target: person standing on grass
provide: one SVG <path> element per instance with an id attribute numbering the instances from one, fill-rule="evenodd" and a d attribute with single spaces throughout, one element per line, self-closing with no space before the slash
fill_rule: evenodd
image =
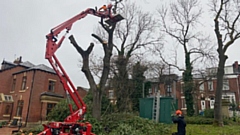
<path id="1" fill-rule="evenodd" d="M 172 133 L 172 135 L 186 135 L 186 123 L 184 119 L 184 116 L 182 116 L 182 111 L 178 110 L 176 112 L 176 118 L 173 114 L 172 117 L 172 119 L 173 123 L 177 123 L 177 132 L 176 133 Z"/>

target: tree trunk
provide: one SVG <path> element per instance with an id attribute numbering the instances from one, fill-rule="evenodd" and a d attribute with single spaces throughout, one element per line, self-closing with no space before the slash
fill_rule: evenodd
<path id="1" fill-rule="evenodd" d="M 223 82 L 224 70 L 224 66 L 227 58 L 224 54 L 222 50 L 223 49 L 218 49 L 219 55 L 219 61 L 217 73 L 217 86 L 215 95 L 214 112 L 214 124 L 219 126 L 223 126 L 222 109 L 222 94 Z"/>
<path id="2" fill-rule="evenodd" d="M 189 116 L 193 116 L 194 114 L 194 110 L 193 105 L 194 105 L 193 101 L 193 97 L 192 92 L 194 87 L 192 75 L 192 66 L 190 60 L 190 53 L 187 52 L 185 57 L 185 61 L 186 69 L 184 72 L 183 78 L 184 84 L 184 92 L 187 108 L 187 115 Z"/>
<path id="3" fill-rule="evenodd" d="M 102 95 L 101 91 L 96 89 L 97 90 L 92 90 L 94 91 L 93 94 L 93 102 L 92 107 L 93 109 L 92 113 L 93 117 L 99 120 L 100 120 L 101 116 L 101 107 Z"/>
<path id="4" fill-rule="evenodd" d="M 116 79 L 117 101 L 117 106 L 119 111 L 122 112 L 126 112 L 131 111 L 131 104 L 130 95 L 131 97 L 129 90 L 129 85 L 128 76 L 127 67 L 128 59 L 126 59 L 123 55 L 119 55 L 118 60 L 116 62 L 118 74 L 117 73 Z"/>

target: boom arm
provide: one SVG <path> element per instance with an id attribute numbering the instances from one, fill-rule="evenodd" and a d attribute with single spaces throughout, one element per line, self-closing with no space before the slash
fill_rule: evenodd
<path id="1" fill-rule="evenodd" d="M 73 100 L 76 106 L 77 106 L 77 110 L 75 111 L 74 112 L 71 105 L 69 105 L 71 113 L 67 118 L 65 118 L 64 122 L 51 122 L 47 125 L 44 125 L 44 131 L 43 131 L 37 135 L 76 135 L 74 134 L 81 135 L 94 135 L 94 134 L 90 132 L 92 127 L 90 123 L 86 122 L 87 123 L 79 123 L 76 121 L 84 119 L 83 118 L 84 113 L 85 115 L 86 109 L 86 105 L 81 98 L 77 91 L 72 82 L 63 68 L 56 56 L 55 53 L 62 43 L 65 38 L 65 35 L 62 36 L 58 42 L 57 37 L 59 33 L 66 29 L 66 33 L 67 33 L 71 30 L 73 23 L 85 17 L 89 14 L 99 17 L 101 17 L 101 19 L 106 18 L 110 18 L 106 21 L 110 26 L 113 22 L 114 23 L 123 19 L 124 18 L 120 15 L 113 16 L 111 12 L 112 6 L 110 3 L 105 11 L 97 11 L 93 9 L 89 8 L 86 10 L 68 20 L 61 24 L 53 28 L 49 34 L 47 34 L 47 40 L 45 57 L 49 62 L 53 68 L 60 79 L 60 80 L 63 85 L 64 89 L 70 96 Z"/>
<path id="2" fill-rule="evenodd" d="M 56 50 L 60 47 L 62 43 L 65 38 L 65 35 L 61 37 L 60 41 L 57 41 L 56 35 L 57 36 L 62 31 L 66 29 L 67 32 L 71 30 L 73 23 L 85 17 L 89 14 L 99 17 L 104 18 L 113 18 L 111 11 L 112 6 L 111 4 L 107 6 L 108 10 L 102 11 L 96 11 L 93 9 L 89 8 L 86 10 L 77 15 L 63 23 L 53 28 L 50 33 L 46 36 L 47 38 L 47 42 L 45 58 L 49 61 L 51 65 L 59 77 L 63 85 L 64 89 L 68 92 L 70 96 L 73 100 L 78 109 L 77 111 L 73 112 L 72 108 L 70 105 L 71 115 L 66 118 L 64 122 L 75 122 L 78 120 L 82 120 L 83 118 L 83 114 L 85 114 L 86 110 L 86 106 L 85 104 L 78 93 L 72 82 L 66 73 L 59 61 L 55 55 Z"/>

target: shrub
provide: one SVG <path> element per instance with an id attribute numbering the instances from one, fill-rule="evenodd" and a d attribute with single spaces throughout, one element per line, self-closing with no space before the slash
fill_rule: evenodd
<path id="1" fill-rule="evenodd" d="M 127 124 L 121 123 L 122 124 L 118 124 L 120 125 L 109 134 L 110 135 L 141 135 L 142 133 L 138 130 L 134 130 L 136 129 L 132 126 Z"/>
<path id="2" fill-rule="evenodd" d="M 9 123 L 7 121 L 3 121 L 1 122 L 2 126 L 5 126 Z"/>
<path id="3" fill-rule="evenodd" d="M 89 113 L 88 112 L 85 116 L 86 120 L 82 121 L 85 122 L 89 122 L 92 126 L 92 132 L 96 134 L 98 134 L 102 132 L 103 130 L 103 128 L 101 122 L 96 119 Z"/>
<path id="4" fill-rule="evenodd" d="M 104 117 L 102 121 L 102 124 L 105 130 L 103 133 L 112 135 L 116 135 L 114 134 L 119 132 L 123 133 L 120 135 L 125 135 L 125 131 L 126 133 L 128 130 L 132 130 L 135 131 L 127 134 L 131 134 L 152 135 L 163 135 L 168 134 L 170 130 L 170 126 L 168 125 L 163 124 L 159 123 L 156 123 L 150 120 L 142 118 L 132 114 L 125 113 L 123 114 L 111 114 Z M 128 128 L 123 131 L 122 131 L 123 129 L 121 128 L 126 127 Z"/>
<path id="5" fill-rule="evenodd" d="M 185 120 L 187 124 L 200 124 L 198 125 L 203 124 L 213 124 L 214 119 L 212 118 L 208 118 L 201 116 L 195 116 L 191 117 L 186 117 Z M 236 125 L 237 123 L 232 121 L 231 119 L 225 118 L 223 120 L 224 125 Z"/>
<path id="6" fill-rule="evenodd" d="M 47 118 L 48 120 L 53 121 L 64 121 L 65 118 L 69 115 L 70 115 L 70 110 L 68 104 L 69 104 L 67 100 L 65 99 L 62 100 L 58 103 L 57 104 L 51 111 L 48 115 Z M 70 101 L 71 105 L 72 104 L 74 110 L 76 107 L 73 103 L 73 101 Z"/>
<path id="7" fill-rule="evenodd" d="M 204 112 L 204 117 L 209 118 L 214 118 L 214 110 L 212 109 L 206 109 Z"/>
<path id="8" fill-rule="evenodd" d="M 186 117 L 185 120 L 187 124 L 213 124 L 213 118 L 207 118 L 200 116 L 196 116 L 192 117 Z"/>

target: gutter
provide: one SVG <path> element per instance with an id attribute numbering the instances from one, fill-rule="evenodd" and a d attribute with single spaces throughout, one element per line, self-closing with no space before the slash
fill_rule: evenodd
<path id="1" fill-rule="evenodd" d="M 31 86 L 30 92 L 29 103 L 27 113 L 25 124 L 25 128 L 27 126 L 28 118 L 29 118 L 29 114 L 31 102 L 33 90 L 33 88 L 34 84 L 33 86 L 34 82 L 35 74 L 36 70 L 33 70 L 33 74 Z"/>

